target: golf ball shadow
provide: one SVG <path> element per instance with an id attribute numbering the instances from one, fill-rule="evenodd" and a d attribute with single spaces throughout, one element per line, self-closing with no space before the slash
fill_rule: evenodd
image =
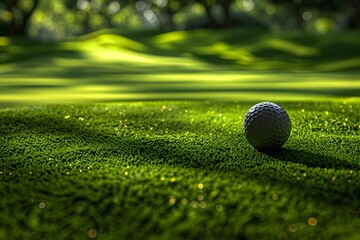
<path id="1" fill-rule="evenodd" d="M 359 170 L 360 166 L 357 164 L 352 162 L 345 159 L 341 159 L 330 155 L 325 155 L 314 153 L 304 150 L 292 149 L 284 147 L 280 149 L 276 149 L 273 151 L 266 151 L 263 153 L 274 159 L 284 162 L 289 162 L 301 164 L 305 165 L 308 167 L 315 167 L 331 169 L 353 169 Z M 332 151 L 327 151 L 330 153 Z"/>

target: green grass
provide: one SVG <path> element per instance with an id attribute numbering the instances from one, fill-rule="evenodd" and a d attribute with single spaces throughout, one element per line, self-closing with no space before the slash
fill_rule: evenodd
<path id="1" fill-rule="evenodd" d="M 221 31 L 198 30 L 163 33 L 153 32 L 129 33 L 110 30 L 98 32 L 59 43 L 40 43 L 14 38 L 0 38 L 0 106 L 52 103 L 66 103 L 129 100 L 162 99 L 217 99 L 264 100 L 331 99 L 335 97 L 343 99 L 358 97 L 360 93 L 359 75 L 360 71 L 360 32 L 332 33 L 321 35 L 299 33 L 287 34 L 278 34 L 251 29 L 233 29 Z"/>
<path id="2" fill-rule="evenodd" d="M 0 37 L 0 239 L 122 239 L 343 239 L 356 240 L 360 238 L 360 162 L 360 98 L 360 49 L 360 32 L 332 33 L 321 35 L 293 33 L 279 34 L 250 29 L 233 29 L 224 31 L 197 30 L 166 33 L 150 31 L 141 33 L 106 30 L 58 43 L 42 43 L 16 38 Z M 247 109 L 258 101 L 276 101 L 287 110 L 292 120 L 293 128 L 291 138 L 282 150 L 264 154 L 256 150 L 247 143 L 242 133 L 242 120 Z"/>
<path id="3" fill-rule="evenodd" d="M 359 172 L 360 128 L 359 101 L 280 102 L 292 119 L 293 129 L 291 138 L 282 150 L 268 154 L 258 152 L 247 143 L 242 133 L 242 122 L 245 112 L 254 103 L 233 101 L 146 101 L 76 105 L 44 105 L 1 109 L 0 114 L 0 239 L 86 239 L 94 236 L 95 230 L 97 239 L 317 239 L 359 239 L 360 235 L 360 176 Z"/>

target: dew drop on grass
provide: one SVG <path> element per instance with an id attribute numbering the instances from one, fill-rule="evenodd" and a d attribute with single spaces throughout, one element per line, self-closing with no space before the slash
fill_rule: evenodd
<path id="1" fill-rule="evenodd" d="M 46 206 L 45 202 L 40 202 L 39 205 L 38 205 L 40 209 L 44 209 Z"/>
<path id="2" fill-rule="evenodd" d="M 289 226 L 289 230 L 292 232 L 296 232 L 297 230 L 297 225 L 295 224 L 290 224 Z"/>
<path id="3" fill-rule="evenodd" d="M 171 195 L 169 202 L 170 205 L 174 205 L 176 202 L 176 197 L 172 196 Z"/>
<path id="4" fill-rule="evenodd" d="M 197 214 L 196 215 L 196 211 L 190 211 L 189 213 L 189 217 L 192 218 L 196 218 Z"/>
<path id="5" fill-rule="evenodd" d="M 188 199 L 184 198 L 181 200 L 182 205 L 187 205 L 188 203 Z"/>
<path id="6" fill-rule="evenodd" d="M 191 204 L 192 207 L 195 208 L 199 208 L 199 203 L 195 201 L 192 201 Z"/>
<path id="7" fill-rule="evenodd" d="M 207 205 L 206 202 L 203 201 L 199 203 L 199 207 L 203 209 L 206 208 Z"/>
<path id="8" fill-rule="evenodd" d="M 200 201 L 204 200 L 204 196 L 201 194 L 200 193 L 197 197 L 198 200 Z"/>
<path id="9" fill-rule="evenodd" d="M 95 229 L 92 229 L 88 230 L 88 237 L 91 238 L 96 238 L 97 234 L 97 231 Z"/>
<path id="10" fill-rule="evenodd" d="M 272 197 L 272 199 L 275 201 L 279 199 L 277 198 L 279 198 L 277 194 L 273 194 Z"/>
<path id="11" fill-rule="evenodd" d="M 217 204 L 216 206 L 216 210 L 219 212 L 221 212 L 223 210 L 223 206 L 221 204 Z"/>
<path id="12" fill-rule="evenodd" d="M 317 224 L 317 219 L 313 217 L 310 217 L 308 220 L 308 224 L 311 226 L 316 226 Z"/>

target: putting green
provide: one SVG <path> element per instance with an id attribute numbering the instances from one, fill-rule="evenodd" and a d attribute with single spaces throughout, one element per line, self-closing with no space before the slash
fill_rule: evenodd
<path id="1" fill-rule="evenodd" d="M 359 163 L 360 129 L 359 101 L 279 102 L 290 114 L 293 125 L 292 137 L 281 151 L 265 154 L 254 150 L 246 141 L 242 133 L 241 125 L 245 112 L 254 103 L 234 101 L 146 101 L 132 102 L 74 105 L 45 105 L 0 109 L 0 208 L 0 239 L 86 239 L 90 238 L 113 239 L 271 239 L 358 239 L 360 235 L 359 198 L 360 186 Z"/>

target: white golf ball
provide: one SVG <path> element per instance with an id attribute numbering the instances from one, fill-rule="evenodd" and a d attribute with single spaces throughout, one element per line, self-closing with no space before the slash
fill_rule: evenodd
<path id="1" fill-rule="evenodd" d="M 276 104 L 269 102 L 262 102 L 255 105 L 248 110 L 245 116 L 243 123 L 243 131 L 248 142 L 254 147 L 258 149 L 274 149 L 279 148 L 284 145 L 287 141 L 290 135 L 291 131 L 291 121 L 289 116 L 285 110 L 280 106 Z"/>

